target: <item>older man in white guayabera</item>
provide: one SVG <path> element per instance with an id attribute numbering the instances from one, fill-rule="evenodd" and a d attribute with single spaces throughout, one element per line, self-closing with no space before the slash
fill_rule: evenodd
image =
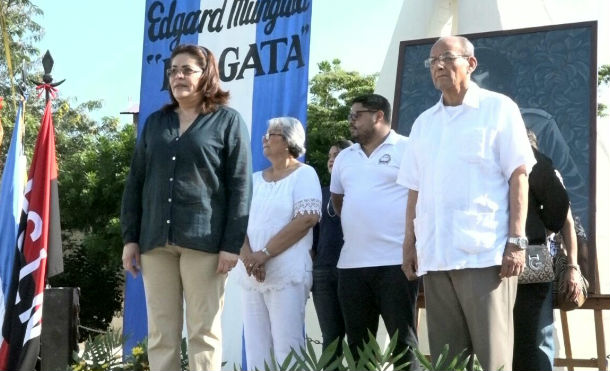
<path id="1" fill-rule="evenodd" d="M 443 93 L 438 102 L 419 116 L 413 126 L 397 181 L 409 189 L 406 217 L 403 270 L 410 280 L 424 275 L 424 290 L 426 302 L 428 331 L 431 353 L 434 358 L 438 357 L 445 345 L 449 344 L 449 354 L 452 358 L 465 350 L 464 356 L 475 354 L 485 371 L 512 367 L 513 333 L 513 310 L 517 289 L 517 277 L 523 270 L 527 239 L 525 235 L 528 189 L 527 176 L 535 161 L 518 107 L 510 98 L 478 87 L 470 78 L 477 65 L 473 45 L 465 37 L 443 37 L 434 44 L 424 65 L 429 68 L 434 86 Z"/>

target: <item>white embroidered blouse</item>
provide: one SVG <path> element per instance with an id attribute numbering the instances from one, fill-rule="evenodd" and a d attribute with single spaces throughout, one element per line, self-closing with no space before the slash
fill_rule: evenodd
<path id="1" fill-rule="evenodd" d="M 260 251 L 267 245 L 268 241 L 298 215 L 309 214 L 321 215 L 321 189 L 319 179 L 314 169 L 310 165 L 303 164 L 286 177 L 276 182 L 269 182 L 264 179 L 261 171 L 253 173 L 253 195 L 248 224 L 247 233 L 252 251 Z M 237 267 L 239 282 L 243 288 L 261 291 L 280 289 L 290 283 L 308 282 L 311 278 L 312 262 L 309 251 L 312 247 L 313 237 L 313 231 L 309 230 L 307 234 L 297 242 L 280 254 L 270 259 L 265 265 L 266 275 L 264 282 L 260 283 L 253 277 L 248 277 L 241 259 Z"/>

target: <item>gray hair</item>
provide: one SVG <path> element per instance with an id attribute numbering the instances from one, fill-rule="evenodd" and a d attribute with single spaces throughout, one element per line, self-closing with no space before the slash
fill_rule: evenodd
<path id="1" fill-rule="evenodd" d="M 306 153 L 305 144 L 305 137 L 306 139 L 305 131 L 302 124 L 298 119 L 291 117 L 276 117 L 278 118 L 273 118 L 268 121 L 268 127 L 270 130 L 279 129 L 281 132 L 288 145 L 289 152 L 295 159 Z"/>
<path id="2" fill-rule="evenodd" d="M 462 48 L 462 52 L 464 55 L 471 56 L 475 56 L 475 53 L 474 46 L 466 37 L 460 36 L 445 36 L 440 38 L 439 38 L 435 44 L 442 40 L 447 39 L 453 38 L 458 40 L 459 41 Z"/>

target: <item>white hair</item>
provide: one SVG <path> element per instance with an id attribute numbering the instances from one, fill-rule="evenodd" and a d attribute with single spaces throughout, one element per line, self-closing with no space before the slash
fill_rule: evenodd
<path id="1" fill-rule="evenodd" d="M 291 117 L 276 117 L 278 118 L 273 118 L 268 121 L 268 128 L 271 130 L 279 128 L 288 145 L 288 149 L 291 155 L 296 158 L 300 157 L 306 152 L 305 145 L 305 140 L 306 138 L 305 131 L 302 124 L 298 119 Z"/>
<path id="2" fill-rule="evenodd" d="M 439 38 L 435 43 L 435 44 L 441 41 L 448 39 L 457 39 L 460 43 L 462 47 L 463 51 L 461 52 L 465 55 L 470 56 L 474 56 L 475 54 L 474 46 L 466 37 L 460 36 L 446 36 Z"/>

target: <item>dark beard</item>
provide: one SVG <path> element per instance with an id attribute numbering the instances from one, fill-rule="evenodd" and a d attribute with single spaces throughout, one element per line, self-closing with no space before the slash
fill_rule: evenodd
<path id="1" fill-rule="evenodd" d="M 356 136 L 352 135 L 351 136 L 352 141 L 361 145 L 361 146 L 365 145 L 370 142 L 373 135 L 367 135 L 367 133 L 360 133 L 360 134 Z"/>

